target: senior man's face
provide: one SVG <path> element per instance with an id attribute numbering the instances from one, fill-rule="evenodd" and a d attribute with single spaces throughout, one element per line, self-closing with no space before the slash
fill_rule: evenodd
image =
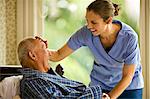
<path id="1" fill-rule="evenodd" d="M 37 39 L 36 37 L 34 44 L 36 45 L 35 48 L 35 52 L 37 56 L 38 61 L 45 63 L 43 64 L 45 65 L 49 65 L 47 64 L 48 62 L 49 56 L 47 47 L 47 43 L 46 43 L 41 39 Z"/>

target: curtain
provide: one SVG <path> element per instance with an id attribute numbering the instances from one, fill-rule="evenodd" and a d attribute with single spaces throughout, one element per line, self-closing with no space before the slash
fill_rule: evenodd
<path id="1" fill-rule="evenodd" d="M 17 0 L 17 46 L 18 44 L 21 40 L 22 40 L 27 37 L 32 37 L 37 35 L 38 36 L 42 36 L 43 28 L 43 24 L 42 9 L 42 0 Z M 18 61 L 17 59 L 17 63 L 19 63 Z"/>
<path id="2" fill-rule="evenodd" d="M 149 35 L 150 31 L 150 23 L 149 25 L 150 21 L 150 1 L 148 0 L 141 0 L 140 2 L 141 6 L 140 11 L 140 35 L 141 55 L 143 69 L 144 81 L 145 86 L 144 88 L 144 92 L 143 99 L 149 99 L 150 95 L 150 71 L 149 73 L 150 69 L 150 33 Z"/>
<path id="3" fill-rule="evenodd" d="M 42 9 L 42 0 L 17 0 L 17 43 L 18 43 L 23 39 L 30 36 L 41 35 L 42 35 L 43 27 Z"/>

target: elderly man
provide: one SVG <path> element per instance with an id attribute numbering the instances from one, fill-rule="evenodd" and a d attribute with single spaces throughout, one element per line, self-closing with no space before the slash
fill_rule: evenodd
<path id="1" fill-rule="evenodd" d="M 28 38 L 22 41 L 21 41 L 18 47 L 18 57 L 21 64 L 23 68 L 21 71 L 23 75 L 23 79 L 21 81 L 20 92 L 21 90 L 21 98 L 24 99 L 77 99 L 75 98 L 82 99 L 101 99 L 101 97 L 102 95 L 100 86 L 87 87 L 83 84 L 79 82 L 73 81 L 60 76 L 51 69 L 50 68 L 48 63 L 49 57 L 48 51 L 47 48 L 47 44 L 44 40 L 37 38 Z M 49 73 L 46 72 L 50 71 L 49 72 Z"/>

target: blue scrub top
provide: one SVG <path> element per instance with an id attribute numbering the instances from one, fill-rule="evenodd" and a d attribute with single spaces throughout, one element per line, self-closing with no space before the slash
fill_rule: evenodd
<path id="1" fill-rule="evenodd" d="M 114 44 L 110 50 L 109 52 L 106 52 L 99 38 L 99 36 L 93 36 L 91 32 L 87 27 L 88 26 L 84 26 L 80 29 L 73 35 L 71 37 L 67 43 L 67 44 L 71 49 L 76 50 L 81 47 L 83 46 L 87 46 L 93 54 L 95 62 L 94 62 L 92 71 L 90 75 L 91 80 L 90 85 L 91 86 L 95 85 L 99 85 L 103 88 L 101 89 L 110 90 L 115 87 L 117 83 L 121 80 L 122 76 L 122 71 L 124 64 L 136 64 L 136 70 L 133 79 L 131 83 L 126 90 L 139 89 L 144 87 L 144 83 L 142 73 L 142 69 L 140 61 L 140 52 L 138 42 L 138 38 L 137 34 L 131 27 L 124 23 L 120 21 L 114 20 L 113 23 L 116 23 L 121 25 L 121 29 L 118 34 L 117 38 Z"/>

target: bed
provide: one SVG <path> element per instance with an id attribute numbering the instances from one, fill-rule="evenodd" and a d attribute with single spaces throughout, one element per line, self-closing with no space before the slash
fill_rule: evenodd
<path id="1" fill-rule="evenodd" d="M 22 78 L 22 76 L 21 73 L 17 70 L 23 68 L 19 65 L 0 65 L 0 99 L 20 99 L 19 95 L 20 93 L 20 81 Z"/>
<path id="2" fill-rule="evenodd" d="M 20 66 L 22 65 L 0 65 L 0 99 L 21 99 L 19 95 L 20 95 L 20 81 L 22 78 L 23 77 L 19 71 L 19 69 L 23 68 Z M 59 64 L 58 64 L 55 69 L 55 72 L 61 76 L 63 76 L 64 72 L 62 66 Z"/>

